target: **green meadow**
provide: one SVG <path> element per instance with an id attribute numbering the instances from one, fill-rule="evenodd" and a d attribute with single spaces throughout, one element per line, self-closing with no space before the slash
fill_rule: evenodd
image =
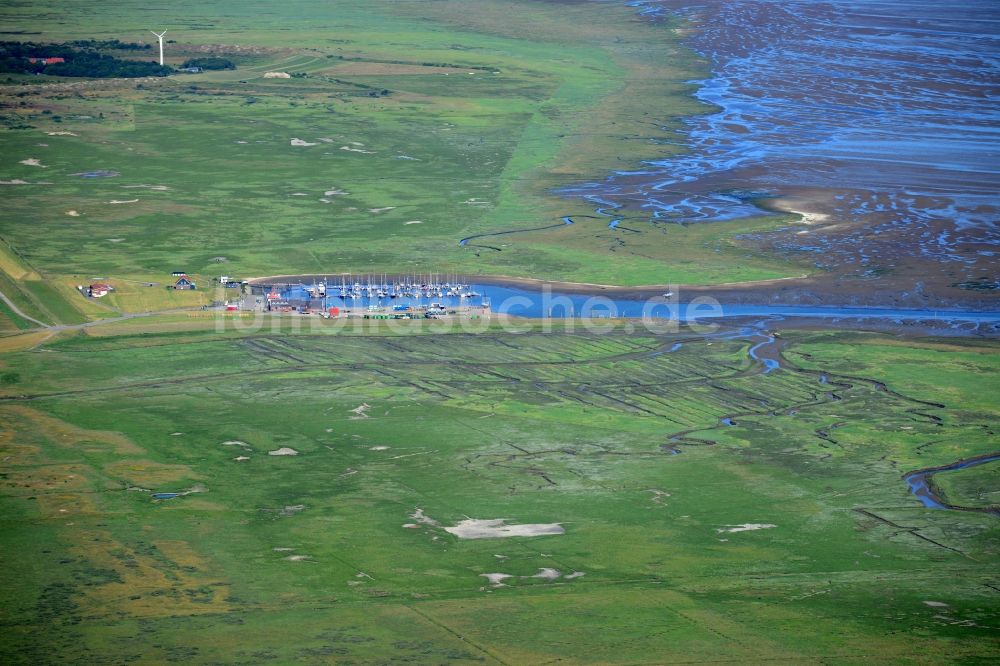
<path id="1" fill-rule="evenodd" d="M 803 268 L 756 253 L 738 237 L 788 223 L 780 218 L 723 223 L 706 228 L 628 221 L 637 232 L 611 230 L 589 203 L 552 193 L 678 151 L 672 135 L 684 116 L 705 111 L 688 96 L 705 65 L 678 44 L 677 24 L 651 25 L 637 19 L 632 9 L 612 3 L 476 2 L 175 2 L 166 13 L 140 2 L 103 3 L 97 7 L 46 2 L 4 8 L 4 22 L 32 41 L 88 38 L 145 41 L 150 27 L 169 28 L 168 65 L 211 51 L 237 61 L 239 69 L 148 80 L 83 80 L 14 76 L 0 82 L 1 201 L 5 212 L 0 235 L 45 281 L 60 282 L 74 312 L 47 322 L 97 317 L 68 288 L 100 276 L 118 282 L 161 281 L 177 268 L 203 279 L 223 273 L 245 277 L 298 272 L 462 272 L 622 284 L 719 283 L 802 275 Z M 568 214 L 576 225 L 487 238 L 463 248 L 458 241 L 468 236 L 555 225 Z M 128 300 L 120 309 L 155 308 Z M 268 72 L 295 75 L 291 78 L 264 78 Z"/>
<path id="2" fill-rule="evenodd" d="M 634 330 L 635 322 L 607 321 L 610 331 L 504 319 L 389 322 L 221 313 L 203 307 L 236 294 L 206 288 L 220 273 L 241 278 L 297 273 L 461 273 L 624 285 L 729 283 L 801 276 L 810 268 L 755 250 L 753 239 L 794 222 L 780 216 L 700 225 L 658 225 L 634 215 L 613 231 L 585 200 L 557 193 L 675 152 L 684 117 L 708 111 L 689 96 L 707 65 L 680 44 L 687 27 L 678 20 L 648 24 L 622 3 L 530 0 L 141 2 L 70 3 L 41 0 L 0 6 L 4 39 L 141 41 L 166 28 L 168 65 L 214 54 L 233 60 L 238 69 L 138 81 L 0 75 L 0 592 L 0 662 L 7 664 L 385 664 L 980 663 L 997 660 L 998 461 L 931 475 L 930 487 L 951 509 L 927 508 L 909 489 L 903 475 L 996 453 L 1000 356 L 995 340 L 783 328 L 768 349 L 782 364 L 771 373 L 748 352 L 762 337 Z M 77 287 L 100 280 L 114 285 L 104 299 L 84 299 Z M 166 289 L 179 269 L 199 280 L 197 292 Z"/>
<path id="3" fill-rule="evenodd" d="M 924 341 L 901 347 L 894 338 L 846 333 L 784 333 L 786 368 L 767 374 L 747 357 L 748 342 L 678 334 L 508 333 L 493 328 L 474 335 L 316 334 L 213 332 L 101 335 L 69 334 L 4 357 L 2 516 L 4 663 L 331 663 L 655 663 L 789 660 L 798 663 L 936 663 L 994 658 L 996 515 L 923 508 L 900 475 L 991 450 L 996 419 L 997 349 L 973 342 Z M 562 534 L 465 539 L 445 530 L 471 518 L 520 525 L 560 525 Z M 997 463 L 948 474 L 948 502 L 976 509 L 989 504 L 978 488 Z M 171 499 L 156 500 L 153 493 L 187 493 Z"/>

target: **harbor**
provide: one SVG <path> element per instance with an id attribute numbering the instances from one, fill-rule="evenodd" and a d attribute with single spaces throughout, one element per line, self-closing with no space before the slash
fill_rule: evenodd
<path id="1" fill-rule="evenodd" d="M 394 276 L 350 275 L 308 276 L 282 281 L 257 281 L 250 283 L 249 293 L 245 294 L 241 309 L 271 312 L 296 312 L 302 314 L 318 314 L 325 317 L 355 316 L 366 317 L 408 319 L 416 316 L 433 317 L 460 314 L 475 314 L 490 310 L 490 298 L 482 293 L 481 289 L 467 283 L 454 275 L 443 276 L 434 273 L 425 275 Z"/>

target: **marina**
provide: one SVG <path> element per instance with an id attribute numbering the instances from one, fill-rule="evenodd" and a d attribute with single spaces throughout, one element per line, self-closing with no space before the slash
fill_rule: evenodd
<path id="1" fill-rule="evenodd" d="M 285 283 L 251 284 L 250 308 L 274 312 L 322 313 L 329 316 L 361 312 L 380 313 L 386 311 L 395 313 L 402 318 L 413 312 L 443 314 L 456 308 L 489 309 L 491 300 L 480 289 L 464 282 L 457 276 L 443 276 L 436 274 L 403 276 L 355 276 L 351 275 L 329 276 L 315 276 Z"/>

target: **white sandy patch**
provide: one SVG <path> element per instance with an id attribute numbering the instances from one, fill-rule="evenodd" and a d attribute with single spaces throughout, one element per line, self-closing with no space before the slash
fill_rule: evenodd
<path id="1" fill-rule="evenodd" d="M 800 216 L 802 224 L 813 225 L 823 223 L 829 221 L 830 215 L 806 210 L 802 210 L 803 204 L 809 205 L 807 201 L 788 199 L 776 199 L 771 201 L 771 205 L 781 211 Z"/>
<path id="2" fill-rule="evenodd" d="M 664 499 L 672 496 L 668 492 L 655 489 L 651 489 L 646 491 L 653 494 L 652 501 L 657 504 L 664 505 Z"/>
<path id="3" fill-rule="evenodd" d="M 78 211 L 74 210 L 68 210 L 70 211 L 66 211 L 66 215 L 73 217 L 78 217 L 81 215 Z"/>
<path id="4" fill-rule="evenodd" d="M 380 446 L 374 446 L 370 447 L 370 450 L 375 451 L 381 451 L 388 450 L 390 447 L 382 445 L 378 445 Z"/>
<path id="5" fill-rule="evenodd" d="M 296 193 L 292 193 L 288 196 L 293 196 L 300 197 L 309 196 L 309 194 L 304 192 L 294 192 Z"/>
<path id="6" fill-rule="evenodd" d="M 397 154 L 396 159 L 406 160 L 417 161 L 422 161 L 418 158 L 412 157 L 413 156 L 403 155 L 398 155 Z"/>
<path id="7" fill-rule="evenodd" d="M 324 191 L 324 196 L 327 197 L 335 196 L 348 195 L 349 193 L 343 190 L 337 188 L 333 188 L 328 190 Z"/>
<path id="8" fill-rule="evenodd" d="M 420 527 L 421 526 L 415 523 L 407 523 L 402 525 L 403 528 L 412 529 L 419 529 Z"/>
<path id="9" fill-rule="evenodd" d="M 125 241 L 127 239 L 121 238 L 110 238 L 105 240 L 108 242 L 115 243 L 120 243 Z"/>
<path id="10" fill-rule="evenodd" d="M 735 525 L 730 525 L 715 529 L 717 533 L 734 533 L 748 531 L 752 531 L 764 529 L 768 529 L 778 527 L 774 524 L 756 523 L 747 523 L 749 524 Z"/>
<path id="11" fill-rule="evenodd" d="M 353 420 L 370 418 L 366 412 L 371 408 L 367 403 L 363 403 L 363 404 L 349 411 L 356 416 L 351 417 Z"/>
<path id="12" fill-rule="evenodd" d="M 480 577 L 485 577 L 490 583 L 492 587 L 501 587 L 506 585 L 502 582 L 505 580 L 513 577 L 512 575 L 503 573 L 485 573 L 480 575 Z"/>
<path id="13" fill-rule="evenodd" d="M 405 458 L 422 455 L 427 455 L 432 454 L 437 452 L 437 450 L 432 450 L 428 451 L 424 451 L 408 454 L 399 455 L 388 458 L 391 460 Z"/>
<path id="14" fill-rule="evenodd" d="M 305 555 L 292 555 L 284 558 L 285 560 L 290 561 L 311 561 L 311 556 Z"/>
<path id="15" fill-rule="evenodd" d="M 404 226 L 405 225 L 422 224 L 423 222 L 419 220 L 414 220 L 410 221 L 404 222 Z"/>
<path id="16" fill-rule="evenodd" d="M 139 202 L 139 199 L 134 199 L 130 200 L 112 200 L 108 201 L 108 204 L 124 204 L 135 203 Z"/>
<path id="17" fill-rule="evenodd" d="M 273 451 L 269 451 L 267 455 L 274 456 L 294 456 L 298 455 L 298 451 L 294 449 L 287 447 L 282 447 L 278 449 Z"/>
<path id="18" fill-rule="evenodd" d="M 0 185 L 26 185 L 30 182 L 19 179 L 15 179 L 7 181 L 0 180 Z"/>
<path id="19" fill-rule="evenodd" d="M 350 146 L 341 146 L 339 150 L 364 154 L 375 154 L 376 151 L 362 150 L 364 149 L 354 148 Z"/>
<path id="20" fill-rule="evenodd" d="M 828 221 L 830 216 L 827 214 L 804 211 L 794 210 L 787 211 L 801 216 L 801 221 L 803 224 L 812 225 L 822 223 Z"/>
<path id="21" fill-rule="evenodd" d="M 420 508 L 416 508 L 414 511 L 409 517 L 413 519 L 418 523 L 437 527 L 441 526 L 439 522 L 425 515 L 424 511 Z"/>
<path id="22" fill-rule="evenodd" d="M 266 72 L 262 78 L 269 79 L 290 79 L 291 75 L 286 72 Z"/>
<path id="23" fill-rule="evenodd" d="M 924 601 L 923 603 L 928 606 L 938 608 L 949 607 L 949 604 L 943 602 L 933 601 Z"/>
<path id="24" fill-rule="evenodd" d="M 387 207 L 375 208 L 370 208 L 369 211 L 370 213 L 377 214 L 390 210 L 397 208 L 394 206 L 385 206 Z"/>
<path id="25" fill-rule="evenodd" d="M 444 527 L 444 530 L 461 539 L 474 539 L 520 537 L 530 537 L 565 534 L 565 530 L 559 523 L 506 525 L 506 519 L 474 519 L 470 518 L 450 527 Z"/>
<path id="26" fill-rule="evenodd" d="M 52 136 L 76 136 L 78 135 L 70 131 L 52 131 L 50 132 L 46 132 L 47 135 Z"/>
<path id="27" fill-rule="evenodd" d="M 179 432 L 175 432 L 171 433 L 171 436 L 181 436 L 185 433 Z"/>
<path id="28" fill-rule="evenodd" d="M 245 461 L 250 460 L 250 457 L 246 456 L 238 456 L 233 459 L 233 460 L 237 462 L 241 462 Z"/>
<path id="29" fill-rule="evenodd" d="M 292 138 L 290 141 L 290 145 L 295 146 L 301 146 L 306 147 L 319 145 L 318 143 L 305 141 L 298 138 Z"/>
<path id="30" fill-rule="evenodd" d="M 350 145 L 357 146 L 364 146 L 365 144 L 360 142 L 354 141 L 348 142 Z"/>
<path id="31" fill-rule="evenodd" d="M 237 144 L 248 144 L 249 142 L 242 140 L 238 140 L 234 142 Z"/>
<path id="32" fill-rule="evenodd" d="M 127 189 L 148 189 L 158 191 L 165 191 L 170 190 L 170 187 L 162 185 L 137 184 L 139 185 L 124 185 L 120 187 Z"/>
<path id="33" fill-rule="evenodd" d="M 318 137 L 317 140 L 324 143 L 330 144 L 335 142 L 335 140 L 331 138 L 327 137 Z"/>
<path id="34" fill-rule="evenodd" d="M 28 166 L 32 166 L 42 168 L 47 168 L 45 165 L 41 164 L 40 160 L 36 158 L 27 158 L 19 162 L 20 164 Z"/>
<path id="35" fill-rule="evenodd" d="M 586 575 L 585 572 L 575 571 L 563 577 L 566 580 L 570 580 L 582 577 Z"/>
<path id="36" fill-rule="evenodd" d="M 237 446 L 248 450 L 252 450 L 252 446 L 243 441 L 237 440 L 229 440 L 222 442 L 221 446 Z"/>
<path id="37" fill-rule="evenodd" d="M 305 505 L 287 505 L 280 511 L 280 515 L 285 516 L 290 516 L 305 510 Z"/>
<path id="38" fill-rule="evenodd" d="M 530 577 L 533 578 L 538 578 L 548 580 L 554 580 L 559 578 L 562 574 L 559 570 L 552 568 L 540 568 L 538 572 Z"/>

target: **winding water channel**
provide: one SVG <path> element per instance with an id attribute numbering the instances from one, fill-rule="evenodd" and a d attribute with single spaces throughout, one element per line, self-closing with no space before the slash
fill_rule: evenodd
<path id="1" fill-rule="evenodd" d="M 903 479 L 908 485 L 912 494 L 920 500 L 925 507 L 937 509 L 953 509 L 971 511 L 981 511 L 991 513 L 996 513 L 1000 512 L 997 508 L 971 508 L 958 506 L 948 503 L 935 486 L 932 481 L 933 476 L 940 473 L 955 471 L 994 462 L 1000 460 L 1000 453 L 995 453 L 973 458 L 961 460 L 947 465 L 915 471 L 904 475 Z"/>

